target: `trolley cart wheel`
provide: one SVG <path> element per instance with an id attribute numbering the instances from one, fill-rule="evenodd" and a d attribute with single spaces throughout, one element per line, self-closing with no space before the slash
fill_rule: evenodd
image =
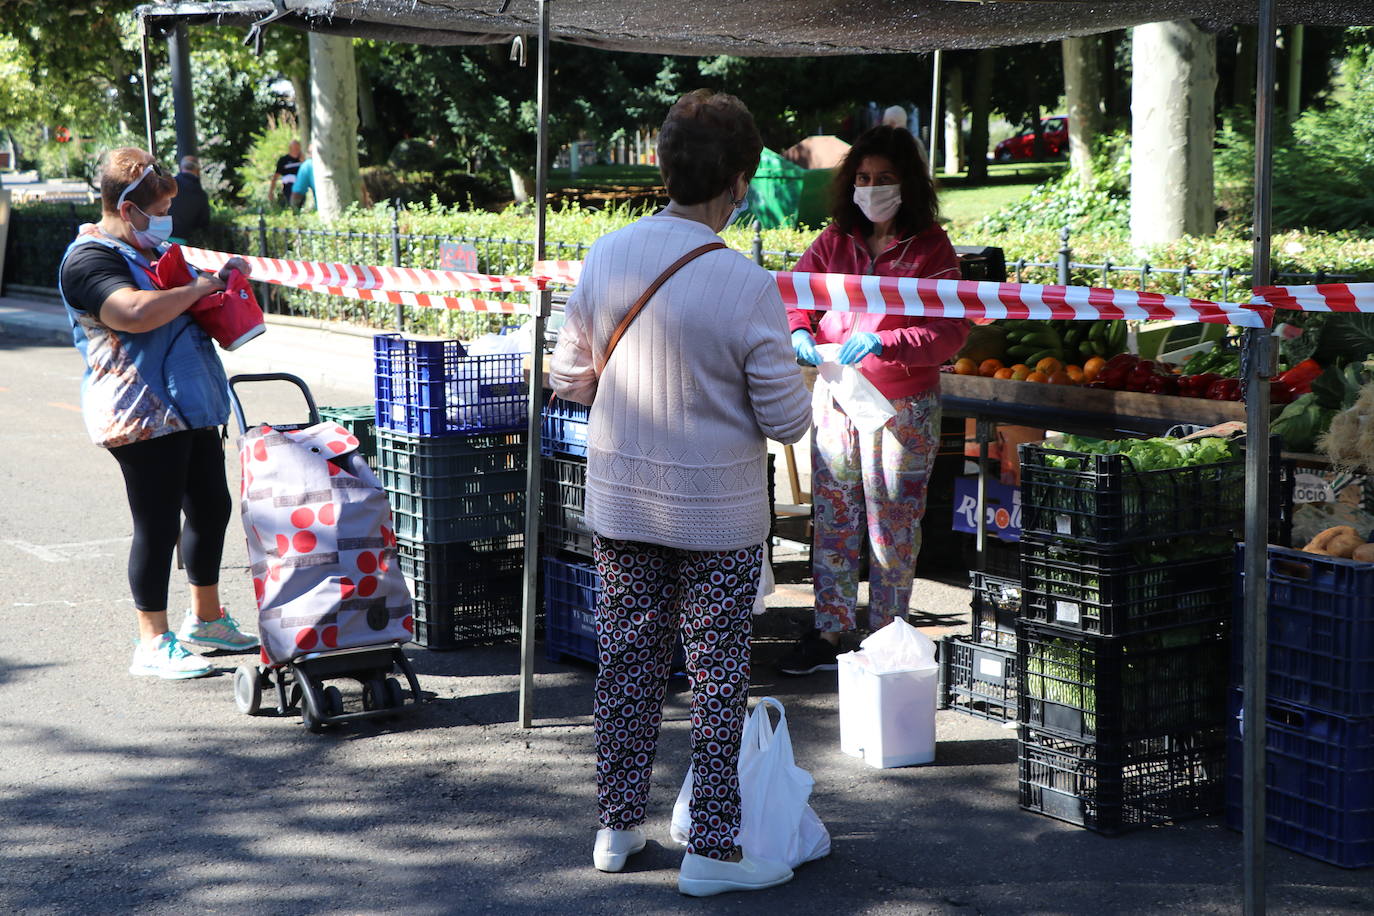
<path id="1" fill-rule="evenodd" d="M 288 708 L 295 708 L 302 702 L 302 690 L 299 682 L 293 682 L 289 688 L 288 697 Z"/>
<path id="2" fill-rule="evenodd" d="M 262 696 L 262 684 L 260 672 L 256 665 L 242 664 L 235 669 L 233 680 L 233 686 L 235 703 L 240 712 L 246 715 L 255 715 L 261 710 Z"/>
<path id="3" fill-rule="evenodd" d="M 344 712 L 344 706 L 341 690 L 336 686 L 330 685 L 323 688 L 322 695 L 325 715 L 330 717 L 340 715 Z"/>
<path id="4" fill-rule="evenodd" d="M 395 678 L 389 677 L 384 680 L 387 706 L 398 709 L 404 706 L 406 693 L 398 681 Z"/>
<path id="5" fill-rule="evenodd" d="M 308 694 L 301 706 L 301 716 L 304 726 L 312 733 L 318 734 L 324 730 L 324 723 L 319 713 L 314 709 Z"/>
<path id="6" fill-rule="evenodd" d="M 363 683 L 362 701 L 364 709 L 370 711 L 384 709 L 390 705 L 388 691 L 385 680 L 380 677 L 373 677 Z"/>

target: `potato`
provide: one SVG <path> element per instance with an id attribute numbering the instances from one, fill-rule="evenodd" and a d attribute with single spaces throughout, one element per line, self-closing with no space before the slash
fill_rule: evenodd
<path id="1" fill-rule="evenodd" d="M 1304 549 L 1306 552 L 1321 553 L 1330 553 L 1328 545 L 1333 540 L 1339 537 L 1346 536 L 1357 538 L 1362 544 L 1363 541 L 1351 526 L 1335 526 L 1324 530 L 1316 535 L 1312 539 Z"/>
<path id="2" fill-rule="evenodd" d="M 1326 544 L 1325 549 L 1331 556 L 1350 559 L 1356 550 L 1365 545 L 1364 540 L 1357 535 L 1348 535 L 1342 534 Z"/>
<path id="3" fill-rule="evenodd" d="M 1354 551 L 1352 558 L 1357 561 L 1370 563 L 1374 563 L 1374 543 L 1365 543 Z"/>

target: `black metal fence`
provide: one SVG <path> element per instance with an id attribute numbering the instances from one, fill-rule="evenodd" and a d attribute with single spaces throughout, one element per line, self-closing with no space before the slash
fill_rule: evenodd
<path id="1" fill-rule="evenodd" d="M 389 231 L 334 230 L 271 226 L 260 215 L 256 225 L 217 224 L 204 243 L 221 250 L 274 258 L 430 268 L 440 265 L 441 246 L 451 242 L 467 245 L 476 250 L 478 272 L 498 274 L 528 273 L 534 261 L 533 241 L 500 237 L 402 233 L 394 210 Z M 1109 258 L 1097 263 L 1074 260 L 1069 231 L 1064 229 L 1054 261 L 1038 261 L 1020 257 L 1007 260 L 1008 280 L 1020 283 L 1051 283 L 1140 289 L 1224 301 L 1248 297 L 1250 278 L 1248 267 L 1162 267 L 1145 262 L 1120 264 Z M 456 312 L 367 302 L 265 285 L 261 294 L 264 308 L 274 313 L 423 333 L 469 335 L 520 321 L 518 316 Z M 26 215 L 22 210 L 12 211 L 4 283 L 53 288 L 62 254 L 82 222 L 94 218 L 94 213 L 71 204 L 67 214 Z M 757 227 L 748 253 L 759 265 L 776 270 L 788 269 L 800 258 L 801 252 L 766 250 Z M 1321 271 L 1314 273 L 1277 272 L 1273 279 L 1278 283 L 1345 282 L 1362 279 L 1356 275 Z M 548 258 L 576 260 L 585 256 L 588 245 L 551 240 L 546 247 Z"/>

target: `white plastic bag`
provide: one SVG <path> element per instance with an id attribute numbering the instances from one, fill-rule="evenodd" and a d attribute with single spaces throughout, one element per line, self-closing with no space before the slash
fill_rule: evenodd
<path id="1" fill-rule="evenodd" d="M 832 398 L 841 408 L 859 432 L 868 434 L 883 428 L 896 413 L 891 404 L 854 365 L 842 365 L 835 361 L 840 349 L 839 344 L 823 344 L 816 347 L 823 360 L 818 369 L 818 377 L 815 387 L 816 396 Z"/>
<path id="2" fill-rule="evenodd" d="M 933 641 L 903 619 L 899 617 L 862 640 L 861 647 L 866 662 L 875 674 L 881 674 L 938 667 L 935 657 L 935 645 Z"/>
<path id="3" fill-rule="evenodd" d="M 741 801 L 741 828 L 736 842 L 752 856 L 783 863 L 792 868 L 829 854 L 831 843 L 828 831 L 808 802 L 814 783 L 812 776 L 795 764 L 784 708 L 781 702 L 771 697 L 763 697 L 757 702 L 744 727 L 739 766 Z M 690 767 L 673 809 L 670 835 L 678 844 L 687 845 L 690 834 L 690 806 L 693 782 Z M 779 722 L 774 727 L 768 713 L 768 707 L 776 708 Z"/>
<path id="4" fill-rule="evenodd" d="M 760 581 L 753 610 L 755 616 L 761 615 L 767 611 L 766 598 L 774 593 L 776 589 L 776 584 L 773 570 L 768 555 L 768 551 L 765 546 L 763 561 L 761 565 Z"/>

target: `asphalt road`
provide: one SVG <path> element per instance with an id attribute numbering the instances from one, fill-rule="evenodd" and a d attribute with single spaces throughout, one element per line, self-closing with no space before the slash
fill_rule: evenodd
<path id="1" fill-rule="evenodd" d="M 939 759 L 931 766 L 879 771 L 838 753 L 834 679 L 778 680 L 767 665 L 783 648 L 783 634 L 807 613 L 797 602 L 763 618 L 756 646 L 754 695 L 775 694 L 787 704 L 799 762 L 817 777 L 814 806 L 833 834 L 834 852 L 774 891 L 694 902 L 675 893 L 678 852 L 667 837 L 667 822 L 686 759 L 686 690 L 674 684 L 655 779 L 649 848 L 622 875 L 601 875 L 589 865 L 595 813 L 589 669 L 540 662 L 537 729 L 515 727 L 517 654 L 511 646 L 447 653 L 410 651 L 430 701 L 395 723 L 309 735 L 296 718 L 244 717 L 234 710 L 228 676 L 179 683 L 133 678 L 126 674 L 134 620 L 123 572 L 129 523 L 116 464 L 86 440 L 78 411 L 79 360 L 68 346 L 0 339 L 0 707 L 0 912 L 65 916 L 111 913 L 450 914 L 483 913 L 1114 914 L 1239 912 L 1241 839 L 1214 818 L 1110 839 L 1017 809 L 1015 741 L 1006 729 L 949 712 L 939 713 Z M 1271 912 L 1349 914 L 1374 912 L 1374 871 L 1345 871 L 1275 849 L 1271 854 Z M 223 581 L 227 603 L 251 621 L 251 593 L 236 520 L 231 527 Z M 361 403 L 357 386 L 316 389 L 320 403 Z M 264 403 L 272 420 L 289 410 L 284 392 Z"/>

